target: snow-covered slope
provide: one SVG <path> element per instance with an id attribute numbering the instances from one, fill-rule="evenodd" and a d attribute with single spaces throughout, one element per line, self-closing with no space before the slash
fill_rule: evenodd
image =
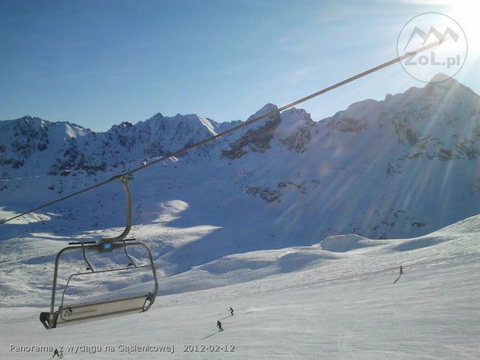
<path id="1" fill-rule="evenodd" d="M 19 297 L 4 296 L 0 310 L 0 355 L 2 359 L 49 359 L 55 348 L 63 350 L 66 359 L 348 359 L 477 359 L 480 355 L 478 344 L 480 313 L 478 272 L 480 268 L 478 238 L 480 216 L 475 216 L 426 236 L 408 239 L 373 240 L 352 235 L 330 237 L 315 245 L 231 255 L 192 269 L 186 273 L 161 280 L 161 289 L 156 302 L 147 313 L 65 327 L 48 331 L 38 322 L 38 314 L 49 306 L 49 298 L 43 294 L 37 300 L 29 294 Z M 5 264 L 14 262 L 15 250 L 1 253 L 12 258 L 3 262 L 1 290 L 18 288 L 24 279 L 18 277 L 22 269 L 5 268 Z M 38 286 L 48 288 L 52 269 L 45 264 L 47 271 L 37 271 L 33 277 Z M 222 321 L 224 332 L 216 332 L 216 320 Z M 404 265 L 403 277 L 398 274 L 398 265 Z M 236 309 L 232 317 L 228 311 L 229 307 Z M 110 279 L 112 288 L 116 279 Z M 186 231 L 184 239 L 191 235 Z"/>

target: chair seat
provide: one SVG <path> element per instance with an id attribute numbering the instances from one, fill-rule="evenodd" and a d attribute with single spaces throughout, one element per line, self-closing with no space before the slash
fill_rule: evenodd
<path id="1" fill-rule="evenodd" d="M 146 311 L 154 300 L 154 295 L 150 294 L 145 295 L 104 301 L 79 304 L 65 306 L 60 306 L 53 315 L 47 312 L 40 313 L 40 320 L 47 329 L 69 324 L 117 316 Z"/>

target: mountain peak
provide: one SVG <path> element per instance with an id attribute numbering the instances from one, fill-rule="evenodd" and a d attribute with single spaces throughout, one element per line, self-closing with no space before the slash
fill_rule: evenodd
<path id="1" fill-rule="evenodd" d="M 463 98 L 472 98 L 476 99 L 478 95 L 472 90 L 461 83 L 455 79 L 446 75 L 442 73 L 436 74 L 424 88 L 428 93 L 435 93 L 439 96 L 443 98 L 447 92 L 451 94 L 453 92 L 458 93 L 456 97 Z"/>
<path id="2" fill-rule="evenodd" d="M 452 77 L 447 75 L 443 73 L 437 73 L 429 82 L 430 84 L 434 83 L 438 83 L 446 81 L 453 80 L 454 81 Z"/>
<path id="3" fill-rule="evenodd" d="M 274 104 L 268 103 L 265 105 L 259 110 L 254 114 L 248 118 L 247 122 L 256 118 L 275 111 L 278 110 L 278 106 L 277 106 Z"/>

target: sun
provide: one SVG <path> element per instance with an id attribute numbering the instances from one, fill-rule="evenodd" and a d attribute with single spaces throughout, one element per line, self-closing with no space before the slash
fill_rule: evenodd
<path id="1" fill-rule="evenodd" d="M 467 39 L 469 53 L 476 56 L 480 55 L 480 22 L 478 16 L 478 8 L 475 4 L 475 1 L 469 0 L 457 0 L 446 2 L 446 14 L 456 21 L 462 28 Z"/>

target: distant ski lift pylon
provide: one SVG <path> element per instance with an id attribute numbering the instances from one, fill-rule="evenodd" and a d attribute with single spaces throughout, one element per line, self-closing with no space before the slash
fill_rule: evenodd
<path id="1" fill-rule="evenodd" d="M 56 257 L 55 262 L 50 311 L 40 313 L 40 320 L 46 329 L 51 329 L 61 326 L 75 324 L 82 322 L 147 311 L 154 302 L 158 291 L 158 284 L 155 266 L 151 250 L 145 243 L 131 239 L 125 239 L 131 228 L 132 219 L 131 212 L 131 196 L 128 181 L 132 180 L 132 176 L 121 176 L 116 179 L 121 181 L 126 194 L 127 224 L 122 234 L 113 238 L 103 238 L 99 242 L 69 243 L 69 246 L 60 250 Z M 71 303 L 64 298 L 72 280 L 78 277 L 88 277 L 100 274 L 108 274 L 130 270 L 133 265 L 135 269 L 142 269 L 151 270 L 153 286 L 149 291 L 142 290 L 142 292 L 119 297 L 114 295 L 100 301 L 78 302 Z M 87 266 L 85 271 L 71 274 L 67 281 L 62 293 L 59 307 L 55 310 L 56 297 L 59 292 L 57 288 L 59 264 L 62 254 L 69 251 L 80 251 Z M 118 249 L 122 250 L 128 262 L 126 266 L 98 270 L 92 266 L 87 256 L 87 252 L 94 251 L 98 253 L 108 254 L 112 253 Z M 148 255 L 147 265 L 137 265 L 128 252 L 128 247 L 142 247 Z"/>

